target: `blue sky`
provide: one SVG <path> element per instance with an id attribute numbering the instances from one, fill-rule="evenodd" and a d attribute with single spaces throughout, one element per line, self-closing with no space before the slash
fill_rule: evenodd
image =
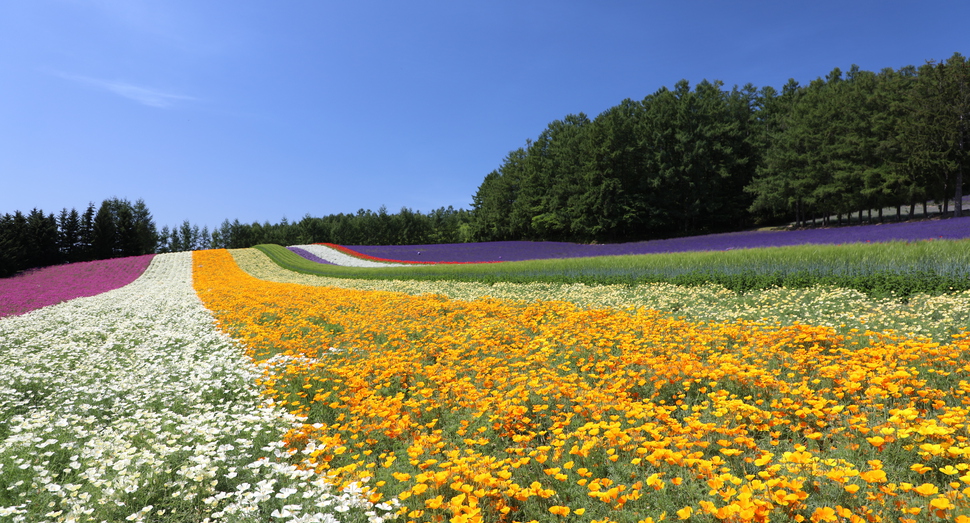
<path id="1" fill-rule="evenodd" d="M 112 197 L 145 200 L 159 227 L 189 221 L 214 228 L 224 219 L 275 222 L 386 206 L 392 213 L 404 206 L 424 212 L 443 206 L 470 208 L 471 198 L 486 174 L 500 165 L 506 154 L 540 133 L 552 121 L 582 111 L 591 118 L 626 98 L 638 100 L 681 79 L 780 87 L 791 77 L 804 84 L 839 67 L 846 71 L 852 64 L 874 71 L 970 54 L 970 3 L 949 1 L 753 1 L 383 1 L 13 0 L 0 3 L 0 213 L 37 208 L 53 213 Z"/>

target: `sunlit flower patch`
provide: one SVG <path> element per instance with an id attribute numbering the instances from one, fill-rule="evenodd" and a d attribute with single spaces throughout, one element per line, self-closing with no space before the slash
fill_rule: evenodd
<path id="1" fill-rule="evenodd" d="M 363 290 L 384 290 L 416 295 L 438 294 L 461 300 L 473 300 L 485 297 L 530 301 L 567 301 L 585 307 L 642 308 L 660 311 L 671 317 L 695 321 L 727 322 L 741 320 L 757 321 L 768 324 L 791 325 L 796 323 L 829 326 L 844 334 L 852 329 L 896 332 L 913 336 L 924 336 L 933 341 L 948 341 L 953 335 L 970 326 L 970 291 L 936 296 L 916 295 L 904 300 L 887 298 L 875 299 L 855 290 L 831 287 L 815 287 L 802 289 L 776 288 L 739 294 L 714 284 L 687 287 L 663 283 L 635 285 L 599 285 L 544 283 L 527 284 L 500 282 L 492 284 L 454 281 L 388 280 L 360 280 L 309 275 L 283 269 L 257 249 L 239 249 L 230 251 L 240 267 L 257 278 L 280 282 Z"/>
<path id="2" fill-rule="evenodd" d="M 454 264 L 477 263 L 492 263 L 495 261 L 437 261 L 415 260 L 403 260 L 375 257 L 347 247 L 330 243 L 321 243 L 310 246 L 296 246 L 307 251 L 312 251 L 315 256 L 322 257 L 330 263 L 335 263 L 328 260 L 335 256 L 327 250 L 335 251 L 341 255 L 345 255 L 351 257 L 359 263 L 363 260 L 382 263 L 386 264 L 378 266 L 386 266 L 390 264 Z M 352 266 L 368 266 L 348 263 L 339 263 L 337 264 Z M 422 254 L 418 250 L 417 255 Z"/>
<path id="3" fill-rule="evenodd" d="M 345 249 L 341 249 L 329 244 L 310 244 L 308 245 L 298 245 L 291 248 L 298 254 L 308 253 L 312 256 L 326 263 L 344 266 L 355 267 L 391 267 L 398 266 L 401 264 L 355 256 L 350 252 Z"/>
<path id="4" fill-rule="evenodd" d="M 970 238 L 970 217 L 908 222 L 785 231 L 747 231 L 615 244 L 582 244 L 563 242 L 500 241 L 493 242 L 425 245 L 367 245 L 344 247 L 360 256 L 367 256 L 375 260 L 390 260 L 416 262 L 467 262 L 532 260 L 539 259 L 703 251 L 717 251 L 812 244 L 842 244 L 899 241 L 953 240 Z"/>
<path id="5" fill-rule="evenodd" d="M 29 271 L 21 275 L 0 279 L 0 317 L 19 314 L 79 297 L 88 297 L 129 284 L 144 272 L 154 255 L 139 256 L 77 263 L 47 267 Z"/>
<path id="6" fill-rule="evenodd" d="M 303 286 L 257 280 L 240 270 L 227 251 L 196 252 L 195 287 L 224 330 L 241 340 L 255 360 L 273 360 L 258 382 L 282 405 L 307 421 L 287 434 L 288 449 L 307 452 L 305 466 L 342 482 L 364 484 L 370 501 L 400 500 L 400 518 L 409 521 L 852 521 L 965 521 L 970 511 L 970 441 L 967 427 L 970 337 L 964 332 L 941 342 L 886 333 L 799 324 L 780 326 L 748 321 L 690 322 L 645 309 L 588 308 L 557 301 L 451 300 L 441 296 Z"/>
<path id="7" fill-rule="evenodd" d="M 395 506 L 373 506 L 350 488 L 341 493 L 326 478 L 298 466 L 306 456 L 289 452 L 280 441 L 283 434 L 304 422 L 265 400 L 254 383 L 260 372 L 234 342 L 214 329 L 212 317 L 202 306 L 192 286 L 191 253 L 158 255 L 139 279 L 122 288 L 0 320 L 0 492 L 0 521 L 27 522 L 135 521 L 158 522 L 376 521 Z"/>

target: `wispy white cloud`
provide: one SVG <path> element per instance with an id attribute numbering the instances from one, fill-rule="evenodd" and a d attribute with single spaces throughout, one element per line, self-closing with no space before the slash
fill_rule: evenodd
<path id="1" fill-rule="evenodd" d="M 82 84 L 113 93 L 150 107 L 163 108 L 173 107 L 177 102 L 198 100 L 197 98 L 163 91 L 157 89 L 131 84 L 126 82 L 112 81 L 64 73 L 52 73 L 58 76 Z"/>

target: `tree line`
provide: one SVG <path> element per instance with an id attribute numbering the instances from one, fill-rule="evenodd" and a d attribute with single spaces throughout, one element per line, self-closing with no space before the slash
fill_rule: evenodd
<path id="1" fill-rule="evenodd" d="M 20 210 L 0 216 L 0 277 L 7 277 L 27 269 L 67 263 L 155 253 L 177 252 L 215 248 L 244 248 L 267 243 L 290 245 L 322 242 L 355 245 L 455 243 L 471 241 L 471 216 L 469 211 L 447 207 L 423 213 L 404 207 L 397 213 L 389 213 L 384 206 L 376 212 L 362 209 L 354 214 L 333 214 L 320 217 L 305 216 L 297 222 L 289 222 L 285 217 L 278 223 L 242 223 L 237 219 L 231 222 L 227 219 L 217 228 L 210 231 L 207 226 L 200 227 L 187 220 L 177 226 L 158 229 L 145 202 L 139 198 L 133 205 L 129 200 L 113 197 L 103 201 L 99 207 L 91 202 L 83 213 L 65 208 L 57 215 L 35 208 L 25 214 Z"/>
<path id="2" fill-rule="evenodd" d="M 171 252 L 212 248 L 244 248 L 262 244 L 290 245 L 316 243 L 329 243 L 351 245 L 397 245 L 471 242 L 471 212 L 462 209 L 456 210 L 451 206 L 424 213 L 404 207 L 397 213 L 391 213 L 383 206 L 376 211 L 361 209 L 354 214 L 339 213 L 318 217 L 307 215 L 297 222 L 291 222 L 285 217 L 278 223 L 263 222 L 243 223 L 238 220 L 224 220 L 219 227 L 209 231 L 207 227 L 200 228 L 186 221 L 176 228 L 163 227 L 159 234 L 158 252 Z"/>
<path id="3" fill-rule="evenodd" d="M 57 215 L 34 208 L 26 214 L 20 211 L 0 215 L 0 277 L 6 277 L 26 269 L 72 262 L 76 262 L 155 253 L 157 236 L 153 219 L 143 200 L 139 199 L 133 204 L 126 199 L 110 198 L 105 200 L 97 208 L 92 202 L 82 214 L 73 208 L 69 211 L 65 208 Z"/>
<path id="4" fill-rule="evenodd" d="M 933 200 L 942 202 L 947 214 L 950 200 L 961 201 L 965 190 L 964 170 L 970 166 L 970 62 L 957 52 L 948 60 L 875 73 L 853 66 L 845 75 L 839 68 L 803 87 L 792 79 L 779 91 L 771 87 L 724 88 L 723 83 L 703 81 L 693 88 L 683 79 L 671 89 L 663 88 L 639 101 L 625 100 L 591 120 L 582 112 L 551 123 L 536 139 L 509 153 L 499 168 L 487 175 L 473 197 L 472 235 L 477 241 L 508 240 L 623 241 L 732 230 L 761 224 L 833 218 L 839 222 L 850 213 L 877 210 L 895 207 L 897 220 L 906 206 L 911 216 L 917 204 Z M 963 207 L 955 204 L 953 214 L 959 216 Z"/>

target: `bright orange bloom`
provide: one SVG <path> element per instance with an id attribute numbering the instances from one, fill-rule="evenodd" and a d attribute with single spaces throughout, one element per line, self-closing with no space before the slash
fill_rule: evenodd
<path id="1" fill-rule="evenodd" d="M 887 481 L 887 476 L 884 470 L 878 469 L 880 470 L 872 470 L 864 472 L 860 474 L 861 479 L 869 483 L 882 483 Z"/>
<path id="2" fill-rule="evenodd" d="M 838 517 L 834 508 L 830 507 L 817 507 L 810 518 L 813 523 L 826 522 L 833 522 L 838 521 Z"/>

